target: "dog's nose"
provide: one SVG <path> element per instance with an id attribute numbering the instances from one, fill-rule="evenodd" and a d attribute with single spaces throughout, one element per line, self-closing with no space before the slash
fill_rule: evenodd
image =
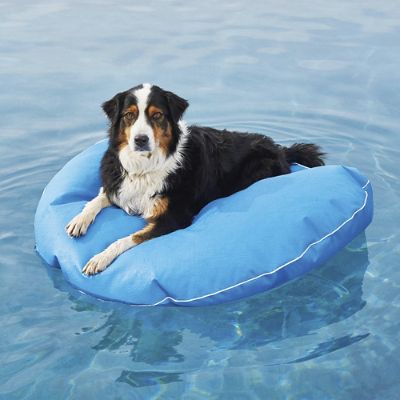
<path id="1" fill-rule="evenodd" d="M 135 137 L 134 141 L 136 145 L 140 148 L 141 148 L 147 145 L 149 141 L 149 137 L 146 135 L 139 135 Z"/>

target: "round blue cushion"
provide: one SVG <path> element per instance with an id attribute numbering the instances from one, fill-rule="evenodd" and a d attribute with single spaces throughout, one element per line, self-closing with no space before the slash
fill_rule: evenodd
<path id="1" fill-rule="evenodd" d="M 141 229 L 146 223 L 141 217 L 130 216 L 116 206 L 103 209 L 84 237 L 71 239 L 65 232 L 65 225 L 80 212 L 86 203 L 97 195 L 100 187 L 99 165 L 108 143 L 101 141 L 69 161 L 45 188 L 35 216 L 36 249 L 48 264 L 61 267 L 65 277 L 72 285 L 85 292 L 99 298 L 139 305 L 177 305 L 190 306 L 209 305 L 238 299 L 271 289 L 294 279 L 319 266 L 346 245 L 371 222 L 373 211 L 371 184 L 356 169 L 340 166 L 327 166 L 309 169 L 296 165 L 292 166 L 295 173 L 262 180 L 234 195 L 214 201 L 201 210 L 190 227 L 146 242 L 122 254 L 102 273 L 89 277 L 80 272 L 90 258 L 118 239 Z"/>

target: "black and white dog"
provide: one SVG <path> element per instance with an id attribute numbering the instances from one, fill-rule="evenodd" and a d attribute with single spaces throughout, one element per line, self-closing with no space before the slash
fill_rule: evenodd
<path id="1" fill-rule="evenodd" d="M 97 197 L 87 203 L 82 212 L 66 226 L 67 233 L 74 237 L 84 235 L 98 213 L 104 208 L 114 204 L 131 214 L 140 215 L 148 221 L 147 226 L 141 230 L 118 240 L 90 260 L 83 269 L 84 274 L 91 275 L 103 271 L 122 253 L 142 242 L 189 226 L 194 216 L 208 203 L 218 198 L 228 196 L 247 187 L 257 181 L 266 178 L 288 173 L 290 163 L 295 162 L 311 167 L 324 165 L 319 147 L 313 144 L 295 144 L 288 148 L 274 143 L 272 139 L 263 135 L 232 132 L 205 127 L 193 126 L 188 127 L 181 118 L 188 105 L 187 101 L 171 92 L 149 84 L 143 84 L 116 95 L 102 106 L 110 121 L 109 146 L 102 160 L 101 167 L 102 187 Z"/>

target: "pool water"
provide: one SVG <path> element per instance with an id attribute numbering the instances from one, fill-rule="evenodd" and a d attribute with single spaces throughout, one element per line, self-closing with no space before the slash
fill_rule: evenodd
<path id="1" fill-rule="evenodd" d="M 400 229 L 400 184 L 398 163 L 400 159 L 400 9 L 397 1 L 252 1 L 187 1 L 179 0 L 135 2 L 40 0 L 34 2 L 5 0 L 0 3 L 0 310 L 0 399 L 317 399 L 400 399 Z M 94 299 L 77 291 L 65 282 L 59 270 L 46 266 L 34 250 L 33 215 L 45 184 L 73 156 L 105 136 L 106 120 L 99 105 L 114 94 L 142 82 L 153 82 L 190 100 L 187 122 L 267 134 L 284 145 L 299 141 L 318 142 L 328 154 L 328 162 L 355 166 L 371 179 L 375 195 L 375 219 L 369 228 L 322 268 L 276 290 L 233 303 L 208 308 L 137 308 Z"/>

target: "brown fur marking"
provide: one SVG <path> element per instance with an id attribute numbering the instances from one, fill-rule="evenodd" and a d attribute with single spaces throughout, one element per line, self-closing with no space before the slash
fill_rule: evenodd
<path id="1" fill-rule="evenodd" d="M 156 225 L 156 221 L 161 215 L 165 214 L 168 208 L 169 203 L 169 199 L 166 197 L 161 197 L 156 203 L 153 209 L 152 217 L 147 218 L 148 224 L 141 230 L 137 232 L 132 235 L 132 239 L 135 244 L 140 244 L 147 240 L 151 239 L 152 235 L 151 236 L 152 231 Z"/>
<path id="2" fill-rule="evenodd" d="M 150 117 L 152 117 L 155 113 L 160 112 L 158 113 L 163 113 L 162 110 L 157 107 L 153 105 L 150 105 L 148 109 L 149 118 Z"/>
<path id="3" fill-rule="evenodd" d="M 121 131 L 119 137 L 119 149 L 122 150 L 126 145 L 127 147 L 130 137 L 130 128 L 135 121 L 136 119 L 129 118 L 125 116 L 123 118 L 123 124 L 124 126 Z M 132 113 L 136 115 L 137 115 L 138 111 L 137 105 L 131 105 L 125 110 L 123 114 L 126 115 L 128 113 Z"/>
<path id="4" fill-rule="evenodd" d="M 152 216 L 146 220 L 151 221 L 153 221 L 160 217 L 161 215 L 165 214 L 168 208 L 169 204 L 169 199 L 166 197 L 162 197 L 156 202 L 152 211 Z"/>
<path id="5" fill-rule="evenodd" d="M 129 137 L 129 131 L 130 131 L 129 127 L 125 127 L 120 133 L 118 139 L 118 146 L 119 150 L 121 150 L 128 145 Z"/>
<path id="6" fill-rule="evenodd" d="M 154 227 L 155 227 L 155 223 L 150 223 L 142 229 L 132 235 L 132 239 L 135 244 L 137 245 L 142 243 L 147 240 L 151 238 L 151 233 Z"/>
<path id="7" fill-rule="evenodd" d="M 138 108 L 137 105 L 133 104 L 134 105 L 129 106 L 125 111 L 124 113 L 131 112 L 135 114 L 139 113 L 138 112 Z"/>
<path id="8" fill-rule="evenodd" d="M 170 143 L 172 138 L 172 134 L 171 127 L 168 121 L 166 121 L 166 128 L 160 125 L 164 125 L 165 121 L 163 120 L 161 124 L 156 121 L 151 121 L 155 139 L 158 145 L 163 151 L 163 152 L 168 155 Z M 155 114 L 159 113 L 163 114 L 162 110 L 153 105 L 149 105 L 148 114 L 150 118 Z"/>

